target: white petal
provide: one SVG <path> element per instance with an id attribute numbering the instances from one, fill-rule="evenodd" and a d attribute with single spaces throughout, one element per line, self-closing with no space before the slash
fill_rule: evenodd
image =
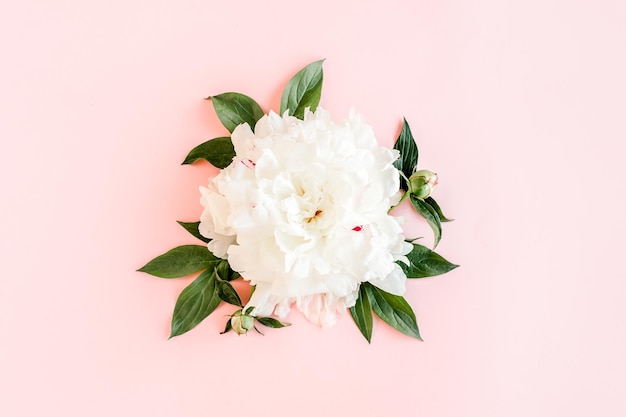
<path id="1" fill-rule="evenodd" d="M 274 113 L 263 116 L 252 130 L 247 124 L 239 125 L 231 135 L 237 156 L 233 162 L 210 181 L 209 187 L 201 190 L 204 209 L 201 217 L 200 232 L 213 240 L 207 245 L 218 256 L 227 257 L 231 267 L 257 288 L 249 303 L 259 315 L 287 315 L 293 302 L 313 322 L 325 328 L 335 323 L 337 314 L 355 303 L 361 282 L 368 281 L 389 293 L 404 294 L 406 278 L 395 261 L 407 261 L 406 255 L 411 248 L 405 241 L 400 223 L 387 212 L 400 199 L 398 173 L 393 164 L 399 153 L 377 145 L 372 129 L 354 111 L 346 121 L 334 123 L 326 111 L 320 108 L 313 112 L 305 109 L 303 121 L 284 114 L 280 116 Z"/>
<path id="2" fill-rule="evenodd" d="M 389 293 L 400 296 L 404 295 L 406 288 L 406 283 L 407 279 L 406 276 L 400 267 L 396 264 L 394 267 L 392 272 L 383 279 L 373 279 L 369 281 L 371 284 Z"/>

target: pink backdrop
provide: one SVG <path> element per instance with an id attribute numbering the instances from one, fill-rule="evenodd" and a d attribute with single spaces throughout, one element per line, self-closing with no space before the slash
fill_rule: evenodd
<path id="1" fill-rule="evenodd" d="M 0 6 L 0 182 L 2 193 L 0 243 L 0 416 L 126 416 L 131 417 L 247 415 L 264 416 L 439 416 L 443 417 L 626 416 L 626 305 L 626 276 L 622 268 L 625 226 L 626 3 L 608 0 L 434 1 L 155 1 L 3 0 Z M 446 225 L 439 252 L 463 266 L 446 276 L 410 282 L 407 297 L 415 308 L 425 343 L 405 337 L 376 321 L 372 345 L 367 345 L 347 315 L 333 328 L 323 332 L 292 312 L 290 328 L 244 337 L 217 334 L 231 309 L 225 306 L 189 334 L 167 341 L 169 322 L 177 295 L 190 280 L 163 280 L 133 271 L 174 245 L 193 242 L 174 220 L 196 221 L 200 212 L 198 189 L 212 172 L 208 165 L 179 166 L 189 148 L 224 133 L 204 96 L 235 90 L 256 98 L 266 109 L 277 107 L 284 82 L 301 66 L 326 57 L 322 104 L 340 118 L 354 105 L 374 127 L 381 144 L 391 145 L 406 115 L 422 150 L 421 166 L 437 170 L 441 181 L 436 197 L 456 222 Z"/>

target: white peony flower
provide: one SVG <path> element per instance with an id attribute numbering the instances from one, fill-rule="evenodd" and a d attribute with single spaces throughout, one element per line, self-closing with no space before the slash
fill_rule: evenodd
<path id="1" fill-rule="evenodd" d="M 213 240 L 207 246 L 215 255 L 228 260 L 229 264 L 256 288 L 248 304 L 255 307 L 253 314 L 285 316 L 293 303 L 313 322 L 325 327 L 335 324 L 336 314 L 355 304 L 361 282 L 368 282 L 392 294 L 404 295 L 406 277 L 395 261 L 400 260 L 408 263 L 405 256 L 412 248 L 405 240 L 398 219 L 387 214 L 400 199 L 398 170 L 392 165 L 398 156 L 398 151 L 379 146 L 370 127 L 354 112 L 344 121 L 336 125 L 322 108 L 313 113 L 307 110 L 303 120 L 271 112 L 258 121 L 253 132 L 247 124 L 240 125 L 231 133 L 236 155 L 232 163 L 211 180 L 208 188 L 201 187 L 203 211 L 199 229 L 201 234 Z"/>

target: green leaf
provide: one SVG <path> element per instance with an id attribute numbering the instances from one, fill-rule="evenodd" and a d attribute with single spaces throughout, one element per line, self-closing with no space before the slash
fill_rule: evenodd
<path id="1" fill-rule="evenodd" d="M 202 241 L 206 243 L 210 242 L 211 239 L 209 239 L 201 235 L 199 232 L 198 225 L 199 227 L 200 222 L 186 222 L 178 221 L 176 222 L 180 225 L 192 235 Z"/>
<path id="2" fill-rule="evenodd" d="M 281 328 L 286 327 L 292 325 L 289 323 L 283 323 L 278 320 L 271 317 L 256 317 L 257 321 L 261 324 L 267 327 L 274 328 Z"/>
<path id="3" fill-rule="evenodd" d="M 437 246 L 441 238 L 442 231 L 440 219 L 435 209 L 428 204 L 423 200 L 415 197 L 411 194 L 410 199 L 413 206 L 418 213 L 427 221 L 431 228 L 434 234 L 434 241 L 433 250 Z"/>
<path id="4" fill-rule="evenodd" d="M 216 257 L 208 250 L 206 246 L 192 245 L 184 245 L 175 248 L 155 258 L 138 270 L 158 277 L 167 278 L 174 278 L 186 276 L 190 274 L 207 268 L 222 259 Z"/>
<path id="5" fill-rule="evenodd" d="M 312 112 L 315 111 L 320 101 L 323 78 L 323 72 L 322 65 L 324 60 L 319 60 L 308 65 L 301 70 L 289 81 L 282 94 L 280 109 L 281 117 L 285 111 L 289 109 L 289 114 L 303 120 L 305 108 L 309 107 Z"/>
<path id="6" fill-rule="evenodd" d="M 219 298 L 228 303 L 239 307 L 243 307 L 241 300 L 238 294 L 232 285 L 227 281 L 223 279 L 218 275 L 217 270 L 215 270 L 216 278 L 216 285 L 217 291 Z"/>
<path id="7" fill-rule="evenodd" d="M 419 331 L 414 312 L 403 297 L 394 295 L 386 292 L 368 283 L 363 283 L 366 287 L 372 307 L 377 316 L 397 330 L 412 337 L 422 340 Z"/>
<path id="8" fill-rule="evenodd" d="M 443 222 L 449 222 L 455 220 L 446 218 L 437 202 L 431 197 L 427 197 L 424 201 L 428 204 L 435 210 L 439 217 L 442 223 Z"/>
<path id="9" fill-rule="evenodd" d="M 228 281 L 232 281 L 242 276 L 239 273 L 231 269 L 229 263 L 225 260 L 221 260 L 221 262 L 217 265 L 216 270 L 218 274 L 219 278 Z"/>
<path id="10" fill-rule="evenodd" d="M 260 106 L 251 98 L 243 94 L 232 92 L 229 92 L 218 95 L 207 98 L 211 99 L 218 117 L 227 130 L 232 133 L 237 126 L 247 122 L 251 129 L 254 129 L 256 122 L 265 114 Z"/>
<path id="11" fill-rule="evenodd" d="M 220 334 L 224 334 L 232 330 L 232 326 L 230 318 L 226 323 L 224 330 L 221 332 L 220 333 Z"/>
<path id="12" fill-rule="evenodd" d="M 207 270 L 201 274 L 188 286 L 182 291 L 177 300 L 174 310 L 171 326 L 171 331 L 170 338 L 183 334 L 192 329 L 215 310 L 221 301 L 216 291 L 214 270 Z"/>
<path id="13" fill-rule="evenodd" d="M 451 263 L 433 251 L 424 246 L 414 243 L 413 248 L 410 253 L 406 255 L 410 263 L 408 266 L 400 261 L 397 262 L 404 272 L 407 278 L 419 278 L 430 277 L 446 273 L 458 267 L 459 266 Z"/>
<path id="14" fill-rule="evenodd" d="M 372 335 L 373 325 L 372 308 L 367 293 L 366 289 L 362 284 L 359 290 L 359 295 L 354 306 L 350 308 L 350 312 L 354 321 L 362 334 L 370 344 Z"/>
<path id="15" fill-rule="evenodd" d="M 236 154 L 230 137 L 218 137 L 205 142 L 197 146 L 191 150 L 185 159 L 182 164 L 190 164 L 200 159 L 204 159 L 216 167 L 222 169 L 229 166 Z"/>
<path id="16" fill-rule="evenodd" d="M 395 143 L 393 148 L 399 150 L 400 154 L 399 159 L 394 162 L 394 166 L 403 173 L 406 179 L 400 176 L 400 187 L 405 190 L 408 190 L 408 186 L 405 180 L 410 178 L 413 173 L 418 162 L 418 148 L 414 139 L 407 121 L 404 118 L 403 126 L 400 134 Z"/>
<path id="17" fill-rule="evenodd" d="M 240 273 L 231 269 L 229 269 L 227 281 L 231 281 L 235 280 L 241 277 Z"/>

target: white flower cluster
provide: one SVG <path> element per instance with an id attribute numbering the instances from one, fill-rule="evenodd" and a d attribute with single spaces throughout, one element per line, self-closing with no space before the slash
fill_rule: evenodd
<path id="1" fill-rule="evenodd" d="M 253 130 L 246 124 L 238 126 L 231 134 L 236 155 L 231 164 L 210 180 L 208 188 L 201 187 L 201 202 L 204 207 L 199 228 L 201 234 L 211 239 L 208 248 L 217 256 L 228 260 L 229 264 L 256 288 L 248 304 L 255 307 L 253 314 L 285 316 L 293 303 L 313 322 L 325 327 L 334 325 L 337 313 L 355 304 L 361 282 L 368 282 L 392 294 L 404 295 L 406 277 L 395 261 L 400 260 L 408 263 L 405 256 L 413 246 L 406 242 L 398 219 L 387 214 L 390 208 L 398 203 L 400 197 L 398 172 L 392 163 L 398 158 L 398 151 L 378 146 L 372 129 L 353 111 L 347 119 L 336 125 L 325 110 L 319 108 L 314 113 L 307 110 L 303 120 L 271 112 L 260 119 Z"/>

